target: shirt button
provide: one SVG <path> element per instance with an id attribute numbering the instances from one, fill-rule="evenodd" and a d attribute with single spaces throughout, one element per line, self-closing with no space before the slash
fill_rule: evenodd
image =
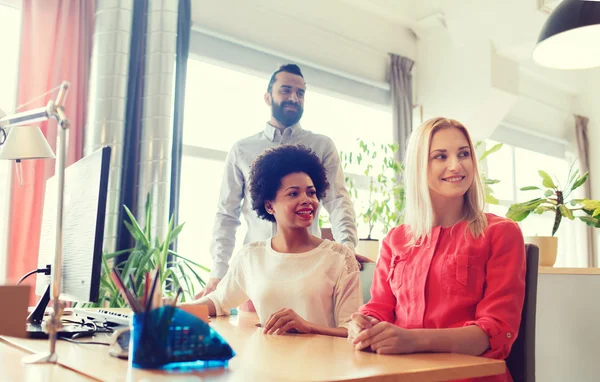
<path id="1" fill-rule="evenodd" d="M 512 338 L 512 334 L 510 332 L 506 334 L 506 336 L 508 339 Z"/>

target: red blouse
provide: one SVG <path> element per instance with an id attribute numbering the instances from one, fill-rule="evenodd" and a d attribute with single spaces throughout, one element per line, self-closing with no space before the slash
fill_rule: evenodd
<path id="1" fill-rule="evenodd" d="M 360 309 L 362 313 L 407 329 L 418 328 L 453 328 L 476 324 L 490 337 L 490 348 L 482 356 L 497 359 L 506 359 L 518 333 L 525 291 L 525 250 L 523 236 L 517 224 L 511 220 L 487 213 L 488 226 L 484 234 L 474 239 L 464 221 L 448 228 L 434 227 L 430 236 L 421 246 L 404 247 L 409 240 L 406 226 L 402 225 L 391 230 L 383 241 L 380 256 L 376 266 L 371 292 L 372 299 Z M 505 375 L 477 379 L 477 381 L 512 381 L 508 370 Z"/>

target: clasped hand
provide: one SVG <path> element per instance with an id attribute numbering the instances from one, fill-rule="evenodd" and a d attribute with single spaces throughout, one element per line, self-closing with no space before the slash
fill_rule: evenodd
<path id="1" fill-rule="evenodd" d="M 348 335 L 348 341 L 354 345 L 356 350 L 370 350 L 380 354 L 402 354 L 413 353 L 417 350 L 416 339 L 414 334 L 409 330 L 401 328 L 387 322 L 380 322 L 376 319 L 359 313 L 354 313 L 349 326 Z"/>
<path id="2" fill-rule="evenodd" d="M 298 314 L 291 309 L 284 308 L 271 315 L 266 321 L 263 333 L 268 334 L 275 334 L 279 335 L 288 332 L 307 333 L 311 333 L 312 329 L 311 324 L 298 315 Z"/>

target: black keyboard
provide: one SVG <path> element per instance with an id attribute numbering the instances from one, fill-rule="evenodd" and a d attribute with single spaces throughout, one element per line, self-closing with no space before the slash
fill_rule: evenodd
<path id="1" fill-rule="evenodd" d="M 77 338 L 90 336 L 101 333 L 112 333 L 113 329 L 106 327 L 98 326 L 96 330 L 89 326 L 66 324 L 57 332 L 57 338 L 71 338 L 76 335 Z M 44 326 L 41 324 L 36 324 L 28 323 L 26 331 L 29 338 L 43 339 L 48 338 L 48 333 L 44 331 Z"/>

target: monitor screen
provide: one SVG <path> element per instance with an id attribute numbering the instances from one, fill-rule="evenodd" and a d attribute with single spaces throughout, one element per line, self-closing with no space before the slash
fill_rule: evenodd
<path id="1" fill-rule="evenodd" d="M 110 160 L 111 147 L 104 147 L 66 167 L 64 182 L 62 262 L 62 277 L 61 300 L 81 302 L 95 302 L 98 298 L 102 264 L 102 250 Z M 38 263 L 38 268 L 43 268 L 48 264 L 53 265 L 55 250 L 57 195 L 57 179 L 54 175 L 46 183 Z M 37 274 L 36 294 L 42 296 L 50 282 L 50 276 Z"/>

